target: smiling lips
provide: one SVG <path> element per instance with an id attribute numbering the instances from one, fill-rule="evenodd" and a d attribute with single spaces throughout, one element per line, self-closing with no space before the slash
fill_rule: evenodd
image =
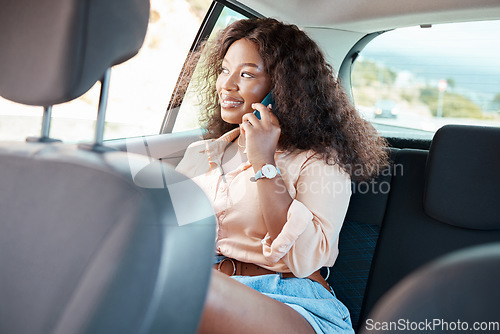
<path id="1" fill-rule="evenodd" d="M 230 108 L 234 108 L 238 107 L 244 103 L 244 101 L 240 99 L 237 99 L 233 97 L 227 96 L 229 95 L 222 94 L 220 98 L 220 103 L 222 108 L 226 109 Z"/>

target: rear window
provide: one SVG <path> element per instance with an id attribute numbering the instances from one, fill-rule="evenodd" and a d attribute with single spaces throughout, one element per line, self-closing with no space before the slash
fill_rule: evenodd
<path id="1" fill-rule="evenodd" d="M 500 21 L 486 21 L 482 22 L 457 23 L 405 28 L 387 32 L 375 38 L 359 55 L 353 67 L 352 76 L 352 91 L 355 104 L 364 117 L 372 122 L 382 135 L 392 137 L 430 139 L 436 130 L 446 124 L 462 124 L 500 126 Z"/>

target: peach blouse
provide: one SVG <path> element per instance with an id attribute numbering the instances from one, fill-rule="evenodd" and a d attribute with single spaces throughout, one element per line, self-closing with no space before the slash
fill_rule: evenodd
<path id="1" fill-rule="evenodd" d="M 293 200 L 288 210 L 287 221 L 279 235 L 271 242 L 261 211 L 256 182 L 250 180 L 255 174 L 249 162 L 242 163 L 237 169 L 223 174 L 221 163 L 226 146 L 239 135 L 239 127 L 214 140 L 199 141 L 190 145 L 176 170 L 193 179 L 204 191 L 212 203 L 217 217 L 216 246 L 216 253 L 248 263 L 253 263 L 275 272 L 291 272 L 298 277 L 307 277 L 322 266 L 333 266 L 338 254 L 338 236 L 347 210 L 351 192 L 350 176 L 337 165 L 328 165 L 311 151 L 293 152 L 276 151 L 275 160 L 280 170 L 288 192 Z"/>

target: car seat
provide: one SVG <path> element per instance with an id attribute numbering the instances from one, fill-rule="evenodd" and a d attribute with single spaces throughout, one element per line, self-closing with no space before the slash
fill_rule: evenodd
<path id="1" fill-rule="evenodd" d="M 211 271 L 215 233 L 215 220 L 210 202 L 194 183 L 165 164 L 151 163 L 148 158 L 107 148 L 102 141 L 107 92 L 110 76 L 110 67 L 128 59 L 137 53 L 143 42 L 149 17 L 149 0 L 17 0 L 2 3 L 0 14 L 0 95 L 14 102 L 45 107 L 41 137 L 26 143 L 0 142 L 0 333 L 46 334 L 51 333 L 195 333 L 200 318 Z M 80 146 L 58 142 L 50 137 L 50 106 L 79 97 L 99 80 L 103 83 L 94 143 Z"/>
<path id="2" fill-rule="evenodd" d="M 500 300 L 500 289 L 498 285 L 500 278 L 500 243 L 492 243 L 459 250 L 441 257 L 413 273 L 401 281 L 383 297 L 371 313 L 362 333 L 400 333 L 407 332 L 430 333 L 470 332 L 492 333 L 500 331 L 500 326 L 498 314 L 498 300 Z"/>
<path id="3" fill-rule="evenodd" d="M 398 152 L 395 163 L 403 166 L 403 172 L 392 177 L 388 202 L 374 256 L 364 299 L 361 318 L 364 325 L 369 313 L 380 298 L 394 285 L 416 269 L 448 253 L 471 246 L 500 241 L 500 208 L 498 204 L 498 192 L 500 188 L 500 156 L 497 151 L 500 146 L 500 129 L 491 127 L 452 125 L 447 125 L 436 131 L 429 153 L 423 150 L 403 149 Z"/>

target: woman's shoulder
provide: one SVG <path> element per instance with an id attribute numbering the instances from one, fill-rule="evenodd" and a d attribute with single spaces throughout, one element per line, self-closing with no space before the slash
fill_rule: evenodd
<path id="1" fill-rule="evenodd" d="M 225 148 L 231 140 L 235 138 L 239 133 L 239 129 L 235 129 L 216 139 L 206 139 L 193 142 L 187 147 L 183 158 L 176 168 L 176 170 L 189 175 L 196 171 L 197 174 L 209 171 L 212 164 L 219 164 Z"/>
<path id="2" fill-rule="evenodd" d="M 217 150 L 220 147 L 224 148 L 227 144 L 237 137 L 239 133 L 239 129 L 234 129 L 217 138 L 204 139 L 196 141 L 192 143 L 187 147 L 185 155 L 190 154 L 206 154 L 208 151 L 213 152 Z"/>
<path id="3" fill-rule="evenodd" d="M 206 139 L 193 142 L 187 147 L 185 151 L 182 159 L 177 166 L 176 170 L 185 174 L 189 176 L 193 173 L 198 174 L 202 171 L 205 172 L 210 169 L 210 148 L 211 144 L 216 140 L 212 139 Z"/>
<path id="4" fill-rule="evenodd" d="M 197 156 L 204 155 L 206 154 L 207 150 L 212 142 L 215 140 L 211 139 L 208 139 L 206 140 L 202 140 L 196 141 L 190 144 L 186 149 L 184 155 L 184 159 L 182 160 L 186 160 L 186 158 L 190 158 L 191 159 Z"/>

